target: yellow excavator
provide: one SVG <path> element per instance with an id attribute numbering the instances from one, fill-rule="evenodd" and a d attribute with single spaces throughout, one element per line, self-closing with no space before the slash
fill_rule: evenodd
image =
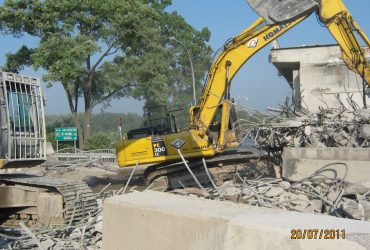
<path id="1" fill-rule="evenodd" d="M 370 67 L 367 63 L 360 41 L 361 39 L 367 47 L 370 47 L 370 41 L 353 18 L 341 0 L 246 0 L 251 7 L 261 17 L 254 23 L 237 36 L 226 43 L 222 51 L 213 64 L 210 70 L 198 106 L 190 107 L 190 126 L 189 130 L 179 132 L 171 126 L 171 114 L 164 115 L 160 123 L 144 128 L 128 131 L 127 139 L 123 139 L 117 145 L 117 158 L 120 168 L 137 164 L 154 164 L 144 172 L 147 184 L 151 183 L 155 178 L 177 172 L 183 167 L 177 163 L 181 160 L 179 152 L 191 163 L 197 164 L 200 158 L 205 158 L 209 162 L 214 162 L 218 164 L 231 159 L 235 161 L 242 161 L 248 154 L 235 148 L 239 145 L 238 138 L 238 125 L 230 93 L 231 81 L 245 62 L 261 49 L 298 24 L 315 12 L 319 20 L 330 32 L 338 43 L 343 53 L 343 59 L 349 69 L 359 74 L 367 85 L 370 85 Z"/>

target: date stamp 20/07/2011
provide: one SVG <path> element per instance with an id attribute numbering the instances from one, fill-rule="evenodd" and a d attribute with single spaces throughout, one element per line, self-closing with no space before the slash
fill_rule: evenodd
<path id="1" fill-rule="evenodd" d="M 291 232 L 291 239 L 325 239 L 329 240 L 340 239 L 345 239 L 346 235 L 344 229 L 340 230 L 341 229 L 292 229 Z"/>

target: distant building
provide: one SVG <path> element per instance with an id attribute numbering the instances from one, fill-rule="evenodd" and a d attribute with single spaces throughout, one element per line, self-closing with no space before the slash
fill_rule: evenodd
<path id="1" fill-rule="evenodd" d="M 363 82 L 361 77 L 348 69 L 342 59 L 342 54 L 339 45 L 320 45 L 316 46 L 309 46 L 271 49 L 270 62 L 276 66 L 279 72 L 289 83 L 293 91 L 293 99 L 297 107 L 307 109 L 313 112 L 318 111 L 319 107 L 330 108 L 338 107 L 342 105 L 346 107 L 354 106 L 353 102 L 360 107 L 363 108 Z M 367 48 L 366 55 L 370 63 L 370 50 Z M 370 106 L 370 99 L 368 94 L 366 100 L 368 106 Z"/>

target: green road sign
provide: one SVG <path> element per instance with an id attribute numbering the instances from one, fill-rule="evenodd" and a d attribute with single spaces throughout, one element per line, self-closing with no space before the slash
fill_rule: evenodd
<path id="1" fill-rule="evenodd" d="M 55 140 L 58 141 L 76 141 L 77 139 L 77 129 L 74 127 L 68 127 L 64 128 L 55 128 Z"/>

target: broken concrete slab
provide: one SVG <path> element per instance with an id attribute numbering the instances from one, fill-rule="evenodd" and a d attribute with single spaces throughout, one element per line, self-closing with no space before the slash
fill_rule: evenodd
<path id="1" fill-rule="evenodd" d="M 55 242 L 51 239 L 46 239 L 45 241 L 41 241 L 41 246 L 45 249 L 51 249 L 55 244 Z"/>
<path id="2" fill-rule="evenodd" d="M 96 232 L 102 233 L 103 229 L 103 217 L 102 215 L 98 215 L 97 219 L 96 220 L 96 224 L 94 226 L 95 231 L 98 231 Z"/>
<path id="3" fill-rule="evenodd" d="M 363 239 L 370 236 L 370 222 L 358 221 L 336 218 L 328 216 L 299 213 L 266 208 L 262 208 L 225 202 L 202 199 L 165 193 L 147 191 L 140 193 L 132 193 L 122 196 L 117 196 L 104 200 L 103 249 L 147 249 L 154 250 L 179 249 L 247 249 L 326 249 L 330 248 L 343 249 L 365 249 L 370 247 L 370 242 Z M 347 239 L 331 240 L 297 240 L 291 239 L 291 232 L 295 229 L 334 229 L 345 230 Z"/>
<path id="4" fill-rule="evenodd" d="M 192 188 L 178 189 L 172 190 L 171 192 L 176 194 L 187 195 L 195 195 L 199 197 L 202 197 L 206 198 L 210 196 L 206 191 L 198 188 L 190 187 Z"/>
<path id="5" fill-rule="evenodd" d="M 364 210 L 364 219 L 368 221 L 370 221 L 370 202 L 366 201 L 359 201 L 359 202 L 362 206 Z"/>
<path id="6" fill-rule="evenodd" d="M 312 212 L 318 212 L 318 213 L 322 212 L 323 202 L 324 201 L 320 200 L 316 199 L 317 200 L 311 200 L 310 204 L 310 208 L 314 211 Z"/>
<path id="7" fill-rule="evenodd" d="M 330 201 L 334 203 L 338 198 L 340 194 L 340 192 L 338 191 L 333 190 L 331 191 L 327 194 L 327 198 L 329 202 Z"/>
<path id="8" fill-rule="evenodd" d="M 285 192 L 284 188 L 280 187 L 272 187 L 264 194 L 268 197 L 275 197 L 280 195 Z"/>
<path id="9" fill-rule="evenodd" d="M 345 181 L 352 183 L 370 180 L 370 150 L 367 148 L 284 148 L 283 155 L 283 178 L 292 181 L 298 181 L 308 177 L 318 170 L 325 166 L 330 164 L 321 174 L 331 178 L 341 178 L 345 177 Z M 348 172 L 346 175 L 346 164 L 348 167 Z"/>
<path id="10" fill-rule="evenodd" d="M 344 188 L 344 195 L 353 194 L 359 194 L 363 195 L 369 192 L 370 192 L 370 179 L 369 181 L 365 181 L 357 183 L 351 184 L 347 184 Z"/>
<path id="11" fill-rule="evenodd" d="M 364 208 L 361 203 L 358 202 L 353 200 L 346 200 L 342 205 L 341 207 L 346 215 L 350 218 L 351 218 L 359 220 L 364 220 L 365 218 L 365 212 Z"/>

